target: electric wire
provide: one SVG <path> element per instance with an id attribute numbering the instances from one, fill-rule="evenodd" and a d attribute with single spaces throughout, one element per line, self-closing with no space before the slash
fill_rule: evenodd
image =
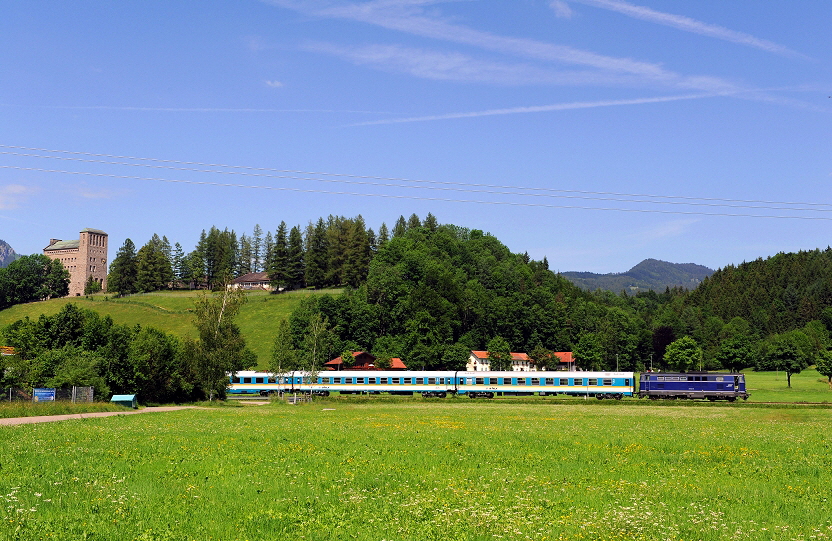
<path id="1" fill-rule="evenodd" d="M 623 197 L 649 197 L 659 199 L 674 199 L 690 201 L 701 201 L 735 203 L 751 203 L 771 205 L 798 205 L 824 207 L 832 207 L 831 203 L 826 203 L 745 199 L 716 198 L 616 192 L 530 187 L 476 183 L 466 183 L 443 181 L 362 175 L 339 173 L 316 172 L 223 164 L 117 155 L 76 151 L 7 145 L 0 144 L 0 148 L 97 157 L 102 157 L 123 160 L 132 160 L 206 167 L 307 175 L 313 175 L 388 181 L 460 186 L 468 188 L 488 188 L 518 190 L 534 192 L 569 193 Z M 298 179 L 296 177 L 277 176 L 273 178 Z M 203 171 L 184 168 L 175 168 L 171 169 L 187 170 L 198 172 Z M 0 152 L 0 154 L 23 155 L 10 152 Z M 118 163 L 118 165 L 143 165 L 135 164 Z M 50 156 L 37 156 L 44 158 L 59 158 Z M 211 170 L 207 172 L 218 173 L 223 171 Z M 311 179 L 323 181 L 325 179 Z M 103 161 L 99 163 L 112 163 Z"/>
<path id="2" fill-rule="evenodd" d="M 687 201 L 672 201 L 662 200 L 658 201 L 639 199 L 627 199 L 616 197 L 604 197 L 584 195 L 574 195 L 539 193 L 521 193 L 517 192 L 442 186 L 438 187 L 419 185 L 409 185 L 353 180 L 301 177 L 290 175 L 276 175 L 264 173 L 252 173 L 246 172 L 188 168 L 163 165 L 129 163 L 60 156 L 47 156 L 34 154 L 0 151 L 0 155 L 12 155 L 20 157 L 30 157 L 100 164 L 173 170 L 178 171 L 245 176 L 267 178 L 348 184 L 390 188 L 427 189 L 438 191 L 448 191 L 494 195 L 502 195 L 526 197 L 544 197 L 553 198 L 664 205 L 677 205 L 728 208 L 739 208 L 759 210 L 779 210 L 821 212 L 832 212 L 832 208 L 808 208 L 760 205 L 751 205 L 720 203 L 698 203 Z"/>
<path id="3" fill-rule="evenodd" d="M 523 207 L 537 207 L 563 209 L 591 210 L 684 215 L 731 217 L 817 220 L 832 221 L 832 217 L 791 215 L 773 215 L 690 211 L 651 209 L 639 209 L 616 207 L 595 207 L 571 205 L 557 205 L 542 203 L 529 203 L 510 201 L 496 201 L 446 198 L 406 195 L 337 191 L 262 185 L 253 185 L 152 177 L 144 177 L 129 175 L 119 175 L 108 173 L 97 173 L 82 171 L 72 171 L 16 166 L 0 165 L 0 168 L 63 174 L 135 180 L 155 181 L 173 183 L 254 189 L 259 189 L 305 193 L 375 197 L 443 202 L 518 206 Z"/>

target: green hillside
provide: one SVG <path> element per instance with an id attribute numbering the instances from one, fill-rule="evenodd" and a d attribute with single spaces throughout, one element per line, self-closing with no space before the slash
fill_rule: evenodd
<path id="1" fill-rule="evenodd" d="M 189 336 L 196 338 L 191 312 L 194 300 L 199 293 L 192 291 L 137 294 L 118 299 L 102 294 L 86 297 L 64 298 L 13 306 L 0 312 L 0 327 L 26 317 L 36 320 L 41 314 L 54 315 L 65 305 L 71 302 L 104 315 L 109 315 L 116 323 L 154 327 L 181 337 Z M 338 294 L 342 290 L 328 289 L 319 291 L 302 290 L 273 295 L 261 291 L 248 293 L 248 301 L 243 307 L 238 317 L 237 322 L 249 348 L 257 354 L 259 365 L 266 366 L 270 355 L 274 333 L 281 319 L 286 319 L 303 298 L 316 294 Z"/>

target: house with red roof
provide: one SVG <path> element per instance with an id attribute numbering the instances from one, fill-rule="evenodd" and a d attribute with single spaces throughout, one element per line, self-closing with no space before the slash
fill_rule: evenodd
<path id="1" fill-rule="evenodd" d="M 376 357 L 369 353 L 361 351 L 356 352 L 352 352 L 352 366 L 347 367 L 340 356 L 324 364 L 324 368 L 330 370 L 383 370 L 375 366 Z M 407 370 L 407 368 L 400 358 L 391 358 L 390 366 L 389 370 Z"/>
<path id="2" fill-rule="evenodd" d="M 556 364 L 538 367 L 534 361 L 529 357 L 527 353 L 511 352 L 512 360 L 511 371 L 537 371 L 545 369 L 552 370 L 574 370 L 574 362 L 571 352 L 552 352 L 552 360 L 556 360 Z M 486 371 L 490 370 L 489 355 L 487 351 L 472 351 L 466 366 L 466 371 Z"/>

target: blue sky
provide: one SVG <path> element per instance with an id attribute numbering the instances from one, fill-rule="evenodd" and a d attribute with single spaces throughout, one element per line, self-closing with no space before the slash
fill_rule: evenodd
<path id="1" fill-rule="evenodd" d="M 22 254 L 39 253 L 51 238 L 73 239 L 86 226 L 110 233 L 110 259 L 127 236 L 141 247 L 155 232 L 192 250 L 201 230 L 215 226 L 250 234 L 256 224 L 273 232 L 281 221 L 302 226 L 320 216 L 361 214 L 372 228 L 412 213 L 493 233 L 514 251 L 547 258 L 555 271 L 623 272 L 647 257 L 717 267 L 785 252 L 832 244 L 832 144 L 832 10 L 826 2 L 799 0 L 722 1 L 610 0 L 421 1 L 417 0 L 286 0 L 219 2 L 53 2 L 0 0 L 0 236 Z"/>

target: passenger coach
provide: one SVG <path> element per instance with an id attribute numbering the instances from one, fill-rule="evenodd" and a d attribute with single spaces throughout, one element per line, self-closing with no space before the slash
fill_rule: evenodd
<path id="1" fill-rule="evenodd" d="M 240 371 L 229 377 L 228 393 L 233 394 L 310 393 L 324 395 L 337 391 L 342 394 L 388 393 L 393 394 L 421 394 L 426 397 L 444 397 L 448 394 L 468 395 L 472 398 L 508 395 L 567 395 L 617 399 L 634 395 L 634 374 L 630 372 L 515 372 L 393 371 L 340 371 L 319 373 L 312 383 L 302 372 L 294 372 L 278 378 L 268 372 Z"/>

